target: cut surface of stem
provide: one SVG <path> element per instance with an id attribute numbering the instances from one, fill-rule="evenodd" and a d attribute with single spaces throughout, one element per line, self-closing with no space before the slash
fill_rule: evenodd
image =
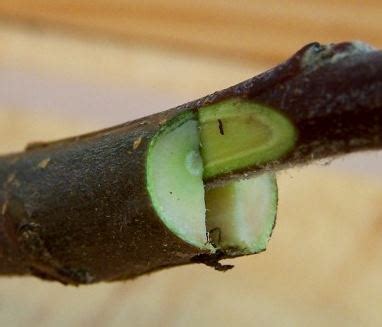
<path id="1" fill-rule="evenodd" d="M 226 185 L 208 190 L 206 193 L 206 204 L 207 208 L 206 219 L 207 227 L 211 241 L 217 247 L 230 255 L 256 253 L 265 250 L 273 229 L 274 224 L 277 211 L 277 186 L 275 174 L 267 173 L 266 174 L 246 180 L 228 182 Z"/>
<path id="2" fill-rule="evenodd" d="M 294 140 L 293 128 L 289 126 L 286 119 L 274 112 L 269 113 L 269 109 L 252 103 L 235 100 L 229 101 L 207 108 L 203 114 L 199 114 L 199 122 L 194 114 L 184 115 L 168 123 L 154 139 L 148 155 L 147 168 L 148 190 L 151 196 L 153 205 L 165 225 L 180 238 L 193 246 L 213 252 L 217 249 L 230 255 L 253 253 L 264 250 L 272 231 L 277 209 L 277 186 L 274 174 L 266 174 L 246 180 L 233 181 L 205 191 L 203 181 L 203 170 L 208 169 L 208 173 L 215 175 L 222 172 L 222 168 L 239 169 L 246 165 L 252 165 L 270 158 L 275 158 L 285 152 Z M 283 143 L 279 140 L 282 136 L 288 140 Z M 272 131 L 273 125 L 282 132 Z M 199 149 L 205 154 L 203 162 Z"/>
<path id="3" fill-rule="evenodd" d="M 199 141 L 198 124 L 192 115 L 187 115 L 172 123 L 154 139 L 153 144 L 149 152 L 147 162 L 147 176 L 148 188 L 155 209 L 167 227 L 183 240 L 199 248 L 213 248 L 207 243 L 205 220 L 204 187 L 202 178 L 203 166 L 199 151 Z"/>
<path id="4" fill-rule="evenodd" d="M 289 151 L 293 146 L 296 140 L 296 134 L 295 129 L 286 117 L 271 108 L 249 101 L 238 99 L 230 99 L 200 109 L 199 112 L 201 147 L 201 152 L 204 162 L 204 177 L 209 178 L 220 174 L 235 171 L 250 166 L 264 164 L 271 160 L 277 159 Z"/>

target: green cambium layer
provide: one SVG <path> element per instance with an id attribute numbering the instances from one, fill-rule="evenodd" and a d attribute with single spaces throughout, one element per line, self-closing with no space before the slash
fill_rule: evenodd
<path id="1" fill-rule="evenodd" d="M 267 163 L 280 158 L 293 148 L 296 140 L 295 129 L 288 119 L 273 109 L 249 101 L 232 99 L 201 108 L 197 114 L 190 112 L 182 114 L 165 125 L 151 142 L 147 159 L 147 186 L 155 210 L 166 226 L 181 239 L 198 248 L 212 252 L 218 249 L 230 255 L 255 253 L 265 249 L 274 225 L 277 209 L 277 186 L 274 174 L 268 173 L 251 179 L 230 181 L 224 185 L 205 191 L 203 180 L 224 174 Z"/>

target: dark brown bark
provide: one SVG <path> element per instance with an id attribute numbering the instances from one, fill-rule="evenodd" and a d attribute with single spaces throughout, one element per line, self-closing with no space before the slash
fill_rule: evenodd
<path id="1" fill-rule="evenodd" d="M 67 283 L 76 284 L 129 278 L 165 267 L 201 261 L 214 266 L 220 255 L 210 256 L 180 240 L 163 225 L 153 209 L 146 187 L 145 169 L 148 144 L 164 122 L 187 110 L 197 111 L 204 106 L 232 97 L 244 98 L 271 106 L 283 112 L 296 127 L 298 134 L 297 144 L 290 153 L 265 167 L 249 167 L 245 173 L 256 172 L 269 167 L 275 169 L 306 162 L 316 159 L 356 151 L 382 148 L 382 53 L 357 44 L 348 43 L 326 46 L 313 43 L 300 50 L 291 59 L 269 71 L 227 89 L 167 111 L 96 133 L 47 144 L 35 144 L 22 153 L 5 156 L 0 159 L 0 274 L 30 274 Z M 206 182 L 212 184 L 245 172 L 241 171 Z"/>
<path id="2" fill-rule="evenodd" d="M 148 142 L 159 128 L 160 124 L 169 115 L 165 113 L 150 117 L 149 123 L 138 121 L 108 132 L 97 133 L 93 136 L 29 150 L 23 153 L 2 158 L 0 165 L 0 180 L 3 185 L 0 196 L 2 207 L 0 222 L 0 273 L 6 274 L 15 273 L 22 274 L 29 273 L 50 279 L 55 279 L 65 283 L 87 283 L 99 281 L 127 278 L 171 264 L 183 264 L 201 252 L 183 242 L 165 228 L 152 207 L 146 187 L 145 178 L 145 159 Z"/>

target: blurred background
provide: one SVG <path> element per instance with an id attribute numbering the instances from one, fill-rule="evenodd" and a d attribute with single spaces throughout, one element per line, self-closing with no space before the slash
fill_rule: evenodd
<path id="1" fill-rule="evenodd" d="M 350 40 L 363 40 L 378 48 L 382 48 L 382 4 L 380 0 L 255 1 L 251 0 L 220 1 L 216 0 L 0 0 L 0 149 L 2 153 L 21 150 L 29 142 L 55 139 L 110 126 L 169 108 L 207 94 L 253 76 L 286 59 L 305 44 L 314 41 L 326 43 Z M 382 165 L 382 153 L 375 152 L 354 155 L 332 161 L 320 162 L 310 167 L 293 169 L 279 174 L 280 200 L 278 223 L 266 253 L 229 261 L 237 267 L 229 272 L 221 273 L 200 265 L 177 268 L 142 277 L 132 281 L 75 288 L 28 278 L 0 278 L 0 326 L 378 326 L 382 324 Z"/>

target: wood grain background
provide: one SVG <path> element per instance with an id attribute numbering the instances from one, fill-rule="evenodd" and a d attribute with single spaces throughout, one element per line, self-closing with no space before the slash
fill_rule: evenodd
<path id="1" fill-rule="evenodd" d="M 292 0 L 284 1 L 269 0 L 265 2 L 246 0 L 225 1 L 217 0 L 198 0 L 190 1 L 168 0 L 55 0 L 1 0 L 0 5 L 0 16 L 14 22 L 28 22 L 34 25 L 81 32 L 127 42 L 136 42 L 192 52 L 207 53 L 241 60 L 261 62 L 265 64 L 282 60 L 303 44 L 315 40 L 323 42 L 334 42 L 349 39 L 360 39 L 381 47 L 381 20 L 382 10 L 380 0 L 348 1 L 335 0 L 307 1 Z"/>
<path id="2" fill-rule="evenodd" d="M 382 6 L 380 1 L 331 0 L 299 1 L 260 1 L 243 0 L 229 1 L 141 0 L 1 0 L 0 8 L 0 152 L 20 150 L 29 141 L 48 140 L 85 132 L 129 120 L 176 105 L 240 81 L 264 70 L 285 59 L 306 43 L 313 41 L 329 42 L 360 39 L 382 48 Z M 382 211 L 381 154 L 359 155 L 357 161 L 351 159 L 327 167 L 319 165 L 287 171 L 280 175 L 280 209 L 276 228 L 267 252 L 254 256 L 232 260 L 236 269 L 223 274 L 201 266 L 182 267 L 143 277 L 133 281 L 76 288 L 43 282 L 32 278 L 0 278 L 0 326 L 338 326 L 378 326 L 382 324 L 380 310 L 382 303 Z"/>

